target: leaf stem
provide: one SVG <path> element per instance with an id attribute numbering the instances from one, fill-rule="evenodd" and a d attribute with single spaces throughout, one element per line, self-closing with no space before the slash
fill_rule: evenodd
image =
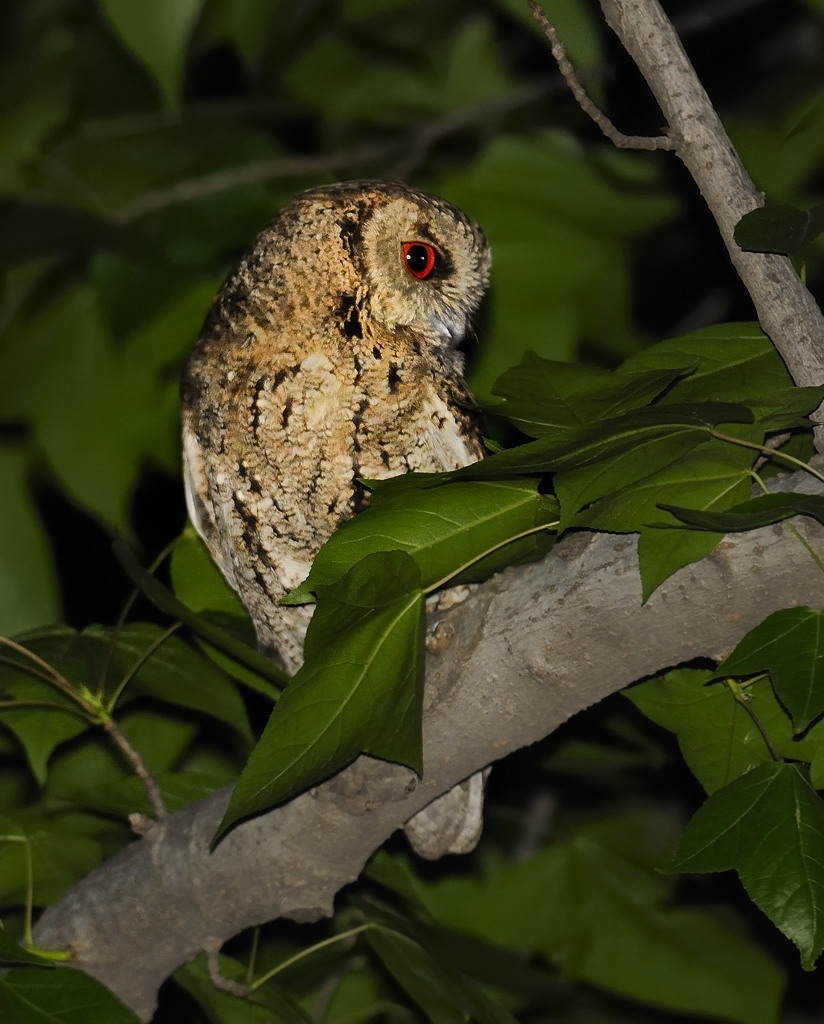
<path id="1" fill-rule="evenodd" d="M 807 551 L 821 570 L 824 572 L 824 561 L 814 549 L 812 546 L 792 522 L 784 519 L 784 525 L 788 528 Z M 751 476 L 762 490 L 765 495 L 771 493 L 760 476 L 755 470 L 751 470 Z"/>
<path id="2" fill-rule="evenodd" d="M 247 966 L 246 982 L 247 988 L 252 986 L 255 966 L 257 959 L 260 935 L 260 926 L 255 926 L 252 931 L 252 943 Z"/>
<path id="3" fill-rule="evenodd" d="M 439 580 L 425 588 L 423 592 L 428 595 L 446 585 L 453 579 L 472 565 L 477 563 L 496 551 L 522 538 L 548 530 L 554 530 L 559 524 L 559 520 L 533 527 L 507 538 L 491 546 L 475 556 Z"/>
<path id="4" fill-rule="evenodd" d="M 761 736 L 764 742 L 771 759 L 775 762 L 780 762 L 782 759 L 778 757 L 774 749 L 766 731 L 757 715 L 751 706 L 749 696 L 744 693 L 741 685 L 732 678 L 725 678 L 724 682 L 734 699 L 746 712 L 750 717 Z"/>
<path id="5" fill-rule="evenodd" d="M 25 881 L 26 895 L 24 913 L 23 946 L 28 947 L 33 947 L 32 926 L 33 904 L 33 865 L 31 851 L 31 842 L 29 837 L 25 835 L 18 836 L 10 835 L 2 835 L 2 839 L 11 842 L 16 842 L 22 844 L 24 852 L 25 872 Z"/>
<path id="6" fill-rule="evenodd" d="M 118 684 L 108 703 L 109 712 L 113 711 L 117 701 L 125 688 L 144 664 L 174 632 L 183 624 L 177 621 L 152 642 L 139 656 L 130 667 Z M 116 636 L 113 641 L 113 646 L 118 641 Z"/>
<path id="7" fill-rule="evenodd" d="M 105 691 L 106 680 L 117 648 L 117 642 L 125 625 L 129 613 L 141 591 L 139 587 L 135 585 L 123 606 L 114 627 L 112 642 L 110 646 L 107 660 L 101 671 L 98 683 L 98 693 L 101 697 Z M 150 565 L 147 571 L 149 575 L 153 576 L 157 569 L 170 554 L 174 547 L 176 541 L 171 541 L 160 553 Z M 125 684 L 124 682 L 117 690 L 117 697 Z"/>
<path id="8" fill-rule="evenodd" d="M 140 752 L 135 748 L 123 733 L 115 719 L 109 717 L 101 723 L 131 764 L 136 774 L 143 784 L 156 818 L 161 819 L 166 817 L 168 813 L 160 787 L 148 767 Z"/>
<path id="9" fill-rule="evenodd" d="M 300 952 L 289 958 L 258 979 L 250 985 L 250 990 L 255 991 L 274 976 L 297 962 L 321 949 L 355 936 L 372 927 L 372 922 L 366 922 L 322 941 Z"/>
<path id="10" fill-rule="evenodd" d="M 74 695 L 78 703 L 78 707 L 58 703 L 53 701 L 41 700 L 13 699 L 0 701 L 0 708 L 10 708 L 37 707 L 50 709 L 75 715 L 83 719 L 90 724 L 96 724 L 97 720 L 96 713 L 89 710 L 81 700 Z"/>
<path id="11" fill-rule="evenodd" d="M 126 572 L 144 594 L 157 608 L 182 622 L 197 635 L 215 646 L 235 660 L 272 683 L 278 695 L 289 680 L 288 675 L 258 652 L 219 627 L 193 612 L 144 569 L 126 543 L 117 538 L 112 545 L 114 554 Z"/>
<path id="12" fill-rule="evenodd" d="M 807 463 L 791 455 L 765 445 L 747 441 L 710 428 L 710 435 L 720 440 L 757 451 L 770 458 L 777 457 L 808 473 L 824 483 L 824 476 Z"/>
<path id="13" fill-rule="evenodd" d="M 72 698 L 76 700 L 76 691 L 70 682 L 54 668 L 26 647 L 7 637 L 0 635 L 0 645 L 6 645 L 19 653 L 43 670 L 44 674 L 31 672 L 32 674 L 51 683 Z"/>
<path id="14" fill-rule="evenodd" d="M 24 914 L 23 939 L 21 946 L 28 951 L 36 954 L 46 960 L 54 962 L 65 962 L 72 958 L 72 950 L 49 950 L 36 946 L 33 940 L 32 931 L 33 903 L 33 863 L 31 851 L 31 838 L 26 835 L 0 834 L 0 841 L 22 844 L 24 851 L 26 896 Z"/>

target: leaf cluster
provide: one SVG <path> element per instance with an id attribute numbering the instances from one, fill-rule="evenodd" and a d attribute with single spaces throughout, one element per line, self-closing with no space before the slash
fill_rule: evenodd
<path id="1" fill-rule="evenodd" d="M 824 788 L 824 681 L 822 677 L 822 612 L 802 607 L 778 611 L 745 636 L 717 670 L 679 669 L 631 688 L 625 693 L 646 716 L 675 733 L 685 760 L 710 796 L 688 825 L 672 863 L 672 871 L 714 872 L 735 869 L 752 900 L 799 949 L 804 967 L 810 971 L 824 949 L 824 932 L 820 923 L 824 884 L 824 803 L 817 789 Z"/>
<path id="2" fill-rule="evenodd" d="M 755 326 L 729 325 L 651 347 L 613 371 L 550 362 L 530 352 L 492 388 L 501 400 L 494 409 L 536 440 L 497 453 L 454 474 L 408 474 L 377 486 L 368 509 L 342 527 L 321 550 L 307 580 L 286 599 L 288 603 L 319 602 L 306 639 L 306 662 L 281 698 L 236 787 L 219 834 L 241 818 L 266 809 L 343 768 L 361 753 L 398 761 L 421 773 L 424 602 L 427 594 L 442 586 L 477 579 L 500 566 L 500 558 L 537 557 L 548 549 L 533 537 L 547 531 L 581 528 L 640 533 L 639 562 L 645 596 L 679 568 L 706 555 L 720 539 L 719 533 L 684 529 L 670 513 L 669 529 L 661 530 L 662 505 L 688 499 L 702 510 L 727 510 L 749 494 L 753 480 L 751 468 L 769 433 L 804 428 L 805 415 L 820 404 L 824 388 L 795 389 L 769 340 Z M 550 475 L 557 502 L 539 493 L 537 481 Z M 700 397 L 723 393 L 730 402 L 699 401 Z"/>

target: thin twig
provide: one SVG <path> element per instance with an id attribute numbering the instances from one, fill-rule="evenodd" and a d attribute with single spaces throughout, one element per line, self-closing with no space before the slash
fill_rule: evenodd
<path id="1" fill-rule="evenodd" d="M 559 87 L 560 83 L 542 81 L 528 84 L 504 95 L 487 101 L 451 111 L 432 121 L 422 124 L 404 143 L 401 155 L 390 169 L 390 175 L 405 180 L 422 164 L 434 146 L 443 139 L 460 131 L 481 122 L 488 125 L 491 118 L 500 117 L 512 110 L 546 98 Z"/>
<path id="2" fill-rule="evenodd" d="M 141 754 L 130 742 L 121 730 L 117 722 L 112 718 L 102 723 L 104 728 L 109 734 L 131 764 L 136 774 L 143 784 L 156 818 L 161 819 L 166 817 L 168 813 L 160 787 L 145 762 Z"/>
<path id="3" fill-rule="evenodd" d="M 390 147 L 386 142 L 323 154 L 299 156 L 282 156 L 224 169 L 194 178 L 184 179 L 169 186 L 148 192 L 121 208 L 111 219 L 118 226 L 126 225 L 145 215 L 179 204 L 210 196 L 234 188 L 252 185 L 279 178 L 298 177 L 328 173 L 333 169 L 357 166 L 383 158 L 399 144 L 394 139 Z"/>
<path id="4" fill-rule="evenodd" d="M 189 178 L 148 192 L 124 206 L 110 218 L 118 226 L 126 225 L 141 217 L 175 205 L 203 198 L 232 189 L 285 178 L 323 175 L 396 159 L 394 174 L 404 178 L 440 139 L 468 126 L 485 123 L 493 113 L 503 114 L 514 108 L 536 102 L 555 87 L 543 82 L 530 84 L 488 101 L 452 111 L 419 126 L 413 132 L 356 147 L 318 154 L 281 156 L 218 170 L 198 177 Z"/>
<path id="5" fill-rule="evenodd" d="M 243 998 L 250 994 L 251 988 L 247 985 L 225 977 L 221 972 L 220 961 L 220 951 L 222 944 L 218 940 L 207 944 L 204 949 L 209 977 L 216 989 Z"/>
<path id="6" fill-rule="evenodd" d="M 666 134 L 658 137 L 627 135 L 622 133 L 588 96 L 566 54 L 565 49 L 555 29 L 537 0 L 528 0 L 532 14 L 543 30 L 550 44 L 552 54 L 558 65 L 560 72 L 582 110 L 590 117 L 608 139 L 618 148 L 649 151 L 658 150 L 675 150 L 676 142 Z"/>

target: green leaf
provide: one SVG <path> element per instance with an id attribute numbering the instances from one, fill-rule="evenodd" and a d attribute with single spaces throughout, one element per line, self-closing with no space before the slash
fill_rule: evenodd
<path id="1" fill-rule="evenodd" d="M 714 872 L 736 869 L 751 899 L 798 948 L 804 969 L 811 970 L 824 945 L 824 806 L 797 764 L 775 763 L 761 765 L 711 795 L 688 824 L 671 869 L 677 872 Z"/>
<path id="2" fill-rule="evenodd" d="M 679 569 L 708 555 L 722 538 L 722 534 L 678 530 L 662 531 L 652 525 L 656 511 L 650 506 L 659 497 L 702 502 L 705 508 L 724 507 L 737 502 L 750 493 L 751 485 L 749 470 L 753 455 L 749 449 L 729 446 L 723 451 L 721 443 L 713 442 L 659 475 L 660 490 L 656 496 L 654 481 L 644 481 L 635 490 L 635 511 L 625 506 L 625 515 L 630 516 L 644 510 L 646 523 L 641 526 L 639 541 L 639 566 L 641 574 L 643 601 L 647 599 L 660 584 Z M 607 513 L 612 500 L 609 495 L 602 503 Z M 644 508 L 644 501 L 651 503 Z"/>
<path id="3" fill-rule="evenodd" d="M 77 883 L 99 864 L 102 858 L 101 843 L 93 837 L 82 834 L 83 829 L 77 825 L 81 815 L 74 813 L 54 813 L 38 814 L 31 811 L 18 811 L 0 817 L 0 835 L 7 837 L 25 837 L 29 848 L 28 854 L 22 842 L 0 840 L 0 899 L 5 904 L 24 904 L 27 899 L 29 854 L 31 859 L 34 906 L 46 906 L 56 901 L 71 886 Z"/>
<path id="4" fill-rule="evenodd" d="M 0 155 L 0 187 L 4 196 L 15 193 L 25 187 L 27 165 L 38 158 L 50 135 L 57 130 L 71 113 L 71 83 L 65 65 L 61 70 L 52 53 L 53 68 L 43 67 L 35 69 L 42 76 L 29 92 L 16 89 L 17 97 L 9 94 L 9 78 L 4 78 L 3 103 L 4 108 L 0 113 L 0 130 L 7 141 Z M 5 64 L 10 63 L 11 53 L 7 53 Z"/>
<path id="5" fill-rule="evenodd" d="M 663 467 L 700 444 L 712 439 L 711 429 L 721 423 L 752 423 L 752 413 L 742 405 L 717 402 L 706 402 L 687 406 L 659 405 L 634 411 L 584 427 L 567 431 L 560 437 L 545 437 L 514 448 L 502 451 L 452 473 L 452 479 L 491 479 L 533 473 L 561 472 L 604 463 L 611 465 L 616 457 L 627 454 L 641 470 Z"/>
<path id="6" fill-rule="evenodd" d="M 502 1011 L 498 1004 L 487 999 L 479 1005 L 480 997 L 491 990 L 514 995 L 521 1001 L 526 996 L 538 997 L 546 1002 L 557 998 L 565 983 L 552 966 L 534 962 L 533 954 L 505 948 L 497 943 L 448 926 L 435 925 L 421 914 L 421 905 L 426 902 L 426 882 L 421 888 L 411 860 L 407 855 L 393 856 L 380 849 L 365 868 L 367 877 L 403 896 L 409 905 L 407 916 L 378 903 L 373 896 L 358 900 L 356 904 L 369 922 L 382 924 L 410 938 L 426 950 L 435 961 L 448 972 L 450 981 L 461 983 L 462 978 L 479 983 L 483 988 L 462 986 L 461 1000 L 474 1021 L 485 1019 L 492 1013 L 497 1021 Z M 502 1020 L 509 1024 L 509 1014 L 504 1011 Z"/>
<path id="7" fill-rule="evenodd" d="M 734 239 L 741 248 L 750 251 L 784 254 L 796 258 L 803 258 L 814 240 L 824 232 L 824 205 L 819 205 L 804 211 L 788 204 L 768 202 L 765 206 L 752 210 L 740 219 L 734 230 Z"/>
<path id="8" fill-rule="evenodd" d="M 128 531 L 130 498 L 142 464 L 162 454 L 167 465 L 175 461 L 179 418 L 175 360 L 181 353 L 181 316 L 182 310 L 192 330 L 193 300 L 189 294 L 161 314 L 126 346 L 117 343 L 105 318 L 98 293 L 87 282 L 68 287 L 9 332 L 9 339 L 0 352 L 0 399 L 5 415 L 31 422 L 34 442 L 70 496 L 101 518 L 106 525 Z M 204 287 L 202 281 L 190 290 L 203 301 Z"/>
<path id="9" fill-rule="evenodd" d="M 34 777 L 41 786 L 45 782 L 49 758 L 58 746 L 80 735 L 90 727 L 89 722 L 78 714 L 77 703 L 40 675 L 42 670 L 25 657 L 5 646 L 0 646 L 0 698 L 5 701 L 20 702 L 20 706 L 0 707 L 0 725 L 14 734 L 22 746 Z M 50 630 L 19 636 L 17 640 L 51 665 L 59 664 L 64 675 L 72 682 L 88 683 L 88 667 L 78 649 L 77 634 L 67 627 L 56 627 Z"/>
<path id="10" fill-rule="evenodd" d="M 86 122 L 85 131 L 68 136 L 50 149 L 49 158 L 61 171 L 38 181 L 36 197 L 42 203 L 76 207 L 98 215 L 100 224 L 88 223 L 74 240 L 67 234 L 68 224 L 63 226 L 64 248 L 75 252 L 79 243 L 96 246 L 92 282 L 105 293 L 105 307 L 113 329 L 129 328 L 135 296 L 143 293 L 144 301 L 140 324 L 168 301 L 186 293 L 188 284 L 205 269 L 207 278 L 225 269 L 226 247 L 245 249 L 257 230 L 294 192 L 294 184 L 273 191 L 253 182 L 210 189 L 207 181 L 204 195 L 196 184 L 191 195 L 174 187 L 183 180 L 199 182 L 213 171 L 230 170 L 278 155 L 283 150 L 261 130 L 225 113 L 212 119 L 207 133 L 196 116 L 179 118 L 146 109 L 152 100 L 140 91 L 139 106 L 146 114 Z M 103 268 L 119 266 L 132 269 L 132 279 L 116 274 L 118 295 L 110 293 L 115 281 Z M 170 351 L 191 348 L 192 335 L 169 337 Z M 126 222 L 125 235 L 116 232 L 111 221 Z M 213 277 L 212 298 L 220 280 Z M 132 234 L 131 222 L 137 220 L 140 224 Z"/>
<path id="11" fill-rule="evenodd" d="M 621 367 L 621 374 L 682 366 L 695 366 L 694 372 L 678 379 L 662 401 L 664 405 L 706 401 L 708 396 L 723 396 L 725 401 L 744 404 L 752 410 L 757 420 L 774 409 L 775 404 L 792 389 L 793 382 L 774 346 L 757 324 L 731 323 L 710 327 L 648 347 L 629 358 Z"/>
<path id="12" fill-rule="evenodd" d="M 329 1001 L 324 1024 L 356 1024 L 360 1021 L 369 1021 L 374 1018 L 377 1010 L 383 1011 L 387 1019 L 392 1011 L 387 1005 L 388 1001 L 385 997 L 381 998 L 380 983 L 381 979 L 370 963 L 366 962 L 362 965 L 351 965 L 347 971 L 339 980 Z M 396 1011 L 399 1021 L 405 1011 L 398 1007 Z"/>
<path id="13" fill-rule="evenodd" d="M 114 994 L 101 983 L 79 970 L 66 968 L 50 971 L 39 968 L 27 968 L 10 971 L 0 977 L 0 1018 L 15 1024 L 87 1024 L 91 1021 L 104 1021 L 108 1024 L 140 1024 L 140 1018 L 120 1002 Z"/>
<path id="14" fill-rule="evenodd" d="M 753 715 L 761 723 L 772 743 L 792 742 L 790 723 L 775 699 L 771 689 L 766 682 L 748 688 L 748 711 L 733 695 L 727 687 L 720 684 L 708 685 L 714 678 L 712 672 L 692 669 L 676 669 L 633 686 L 621 692 L 648 718 L 676 734 L 685 762 L 707 792 L 711 793 L 758 765 L 771 762 L 773 758 Z"/>
<path id="15" fill-rule="evenodd" d="M 3 445 L 0 449 L 0 475 L 3 497 L 0 506 L 0 586 L 3 596 L 0 634 L 10 636 L 23 630 L 49 623 L 57 618 L 57 590 L 49 549 L 40 524 L 34 511 L 27 478 L 31 467 L 31 456 L 23 448 Z"/>
<path id="16" fill-rule="evenodd" d="M 757 422 L 765 433 L 793 430 L 800 427 L 810 428 L 809 414 L 818 408 L 824 398 L 824 385 L 820 386 L 773 388 L 769 394 L 762 396 L 758 402 L 753 404 L 757 409 Z M 774 464 L 787 466 L 778 454 L 772 454 Z"/>
<path id="17" fill-rule="evenodd" d="M 179 105 L 187 43 L 205 0 L 144 0 L 138 5 L 129 0 L 100 0 L 101 6 L 110 24 L 127 48 L 132 51 L 145 66 L 158 84 L 166 106 L 172 110 Z"/>
<path id="18" fill-rule="evenodd" d="M 439 62 L 444 71 L 442 80 L 437 86 L 440 102 L 446 109 L 481 104 L 505 93 L 512 86 L 505 66 L 501 60 L 496 38 L 496 29 L 489 17 L 476 14 L 465 20 L 456 36 L 447 59 Z"/>
<path id="19" fill-rule="evenodd" d="M 198 28 L 198 43 L 214 45 L 227 41 L 231 42 L 248 66 L 253 69 L 257 68 L 263 56 L 273 29 L 283 32 L 284 4 L 274 0 L 247 0 L 240 6 L 232 0 L 218 0 L 207 5 Z"/>
<path id="20" fill-rule="evenodd" d="M 824 710 L 824 614 L 807 607 L 795 607 L 774 612 L 747 634 L 717 670 L 716 677 L 757 675 L 762 672 L 769 672 L 777 697 L 790 713 L 797 733 L 803 732 Z"/>
<path id="21" fill-rule="evenodd" d="M 494 100 L 510 88 L 509 76 L 499 54 L 490 18 L 476 13 L 460 20 L 448 17 L 441 33 L 429 18 L 430 33 L 420 59 L 410 59 L 407 40 L 390 40 L 393 24 L 403 15 L 395 7 L 390 18 L 377 16 L 371 23 L 361 22 L 355 30 L 321 33 L 291 61 L 285 77 L 289 87 L 310 108 L 321 107 L 324 120 L 333 125 L 360 120 L 406 122 L 427 113 L 441 113 Z"/>
<path id="22" fill-rule="evenodd" d="M 165 632 L 161 627 L 145 623 L 132 623 L 118 630 L 93 625 L 83 632 L 83 637 L 103 651 L 112 651 L 108 667 L 109 687 L 116 685 L 147 654 L 132 678 L 125 696 L 131 697 L 131 690 L 173 705 L 201 712 L 229 725 L 245 739 L 251 739 L 251 731 L 243 702 L 231 680 L 208 659 L 176 636 L 168 636 L 152 651 Z"/>
<path id="23" fill-rule="evenodd" d="M 665 535 L 647 528 L 658 512 L 657 503 L 667 495 L 703 499 L 707 506 L 736 504 L 750 492 L 749 467 L 754 457 L 751 450 L 715 440 L 707 423 L 731 416 L 745 423 L 750 414 L 744 407 L 710 403 L 690 406 L 656 405 L 566 432 L 559 438 L 547 437 L 492 456 L 452 475 L 492 477 L 512 471 L 556 471 L 554 486 L 561 505 L 559 532 L 575 525 L 622 532 L 642 531 L 639 550 L 644 599 L 675 570 L 710 553 L 719 537 L 688 533 Z M 696 453 L 697 445 L 708 445 Z"/>
<path id="24" fill-rule="evenodd" d="M 664 532 L 654 529 L 643 529 L 639 537 L 638 544 L 638 556 L 642 587 L 642 602 L 646 602 L 659 586 L 684 566 L 699 561 L 711 553 L 724 535 L 673 530 Z"/>
<path id="25" fill-rule="evenodd" d="M 761 764 L 771 763 L 775 757 L 809 762 L 814 783 L 824 789 L 824 721 L 820 720 L 801 737 L 794 734 L 790 718 L 777 699 L 768 678 L 757 679 L 737 689 L 721 684 L 710 670 L 676 669 L 622 691 L 648 718 L 676 734 L 684 760 L 707 792 L 711 793 Z"/>
<path id="26" fill-rule="evenodd" d="M 680 436 L 676 445 L 665 434 L 639 443 L 598 466 L 596 471 L 589 467 L 557 474 L 555 488 L 563 510 L 561 524 L 564 529 L 571 525 L 619 532 L 640 531 L 655 518 L 661 503 L 688 499 L 705 508 L 726 507 L 750 492 L 751 482 L 749 467 L 756 455 L 751 450 L 728 445 L 713 439 L 696 451 L 694 445 L 680 455 L 681 443 L 691 435 Z"/>
<path id="27" fill-rule="evenodd" d="M 539 557 L 552 545 L 535 537 L 510 540 L 545 523 L 549 525 L 558 519 L 555 502 L 538 493 L 536 480 L 454 482 L 428 487 L 428 481 L 441 479 L 437 474 L 407 474 L 376 484 L 368 508 L 343 524 L 317 555 L 308 577 L 283 603 L 296 604 L 310 600 L 316 588 L 336 581 L 355 561 L 372 552 L 405 551 L 414 559 L 421 573 L 421 585 L 425 590 L 448 578 L 450 583 L 481 579 L 521 556 Z M 500 548 L 500 555 L 478 561 L 478 554 Z M 455 576 L 465 566 L 459 581 Z"/>
<path id="28" fill-rule="evenodd" d="M 114 229 L 95 214 L 52 203 L 32 203 L 8 205 L 0 203 L 0 215 L 3 221 L 4 236 L 0 241 L 0 263 L 19 269 L 22 260 L 51 260 L 57 255 L 76 254 L 95 245 L 113 244 Z"/>
<path id="29" fill-rule="evenodd" d="M 773 493 L 759 496 L 720 512 L 687 508 L 661 503 L 660 507 L 669 512 L 689 527 L 699 530 L 711 530 L 722 533 L 747 531 L 782 521 L 797 515 L 804 515 L 824 524 L 824 496 L 790 493 Z M 663 528 L 672 528 L 671 524 L 654 524 Z"/>
<path id="30" fill-rule="evenodd" d="M 87 810 L 123 820 L 132 812 L 153 813 L 144 785 L 136 776 L 132 765 L 101 730 L 86 738 L 85 742 L 69 746 L 58 752 L 51 764 L 44 796 L 61 804 L 82 807 Z M 121 730 L 134 748 L 139 751 L 150 771 L 160 786 L 171 810 L 176 805 L 176 795 L 183 787 L 172 773 L 168 792 L 165 785 L 171 767 L 183 765 L 197 735 L 196 725 L 152 708 L 138 706 L 121 715 L 119 722 Z M 202 780 L 193 778 L 188 790 L 203 789 Z M 235 773 L 221 783 L 232 783 L 236 777 Z"/>
<path id="31" fill-rule="evenodd" d="M 127 544 L 118 539 L 113 542 L 112 549 L 123 567 L 143 594 L 160 610 L 186 624 L 196 636 L 208 642 L 208 648 L 218 649 L 223 657 L 216 661 L 236 669 L 231 674 L 258 692 L 270 698 L 275 698 L 280 691 L 280 684 L 285 683 L 287 677 L 283 670 L 276 666 L 236 634 L 237 618 L 232 616 L 224 629 L 225 615 L 217 613 L 214 617 L 195 613 L 181 602 L 152 575 L 144 569 Z"/>
<path id="32" fill-rule="evenodd" d="M 396 929 L 378 923 L 370 926 L 365 933 L 366 941 L 394 979 L 418 1005 L 433 1024 L 461 1024 L 469 1019 L 480 1024 L 516 1024 L 514 1017 L 489 999 L 481 989 L 453 969 L 442 959 L 437 959 L 418 941 L 410 935 Z"/>
<path id="33" fill-rule="evenodd" d="M 237 594 L 230 586 L 210 556 L 205 544 L 189 521 L 175 544 L 170 563 L 170 573 L 175 595 L 195 613 L 209 612 L 218 613 L 227 618 L 236 618 L 239 623 L 245 624 L 245 638 L 254 641 L 254 631 L 245 608 Z"/>
<path id="34" fill-rule="evenodd" d="M 129 701 L 138 692 L 166 703 L 204 713 L 233 727 L 245 740 L 252 737 L 243 703 L 233 684 L 219 668 L 176 636 L 164 636 L 166 631 L 154 624 L 134 623 L 119 629 L 93 625 L 79 634 L 68 627 L 56 627 L 19 636 L 19 642 L 63 676 L 78 694 L 97 693 L 109 700 L 124 679 L 130 679 L 124 698 Z M 35 776 L 41 784 L 45 781 L 48 760 L 57 747 L 88 729 L 88 722 L 76 714 L 77 702 L 36 674 L 41 671 L 19 652 L 0 648 L 5 664 L 0 663 L 0 695 L 16 701 L 46 703 L 48 707 L 9 707 L 0 709 L 0 723 L 13 731 L 24 747 Z"/>
<path id="35" fill-rule="evenodd" d="M 424 600 L 418 568 L 405 551 L 368 554 L 334 584 L 317 588 L 319 600 L 305 640 L 306 661 L 282 695 L 237 784 L 217 836 L 221 835 L 236 821 L 269 808 L 344 768 L 362 752 L 421 770 L 421 719 Z"/>
<path id="36" fill-rule="evenodd" d="M 536 438 L 587 425 L 648 405 L 684 372 L 677 369 L 656 369 L 640 372 L 627 381 L 623 375 L 598 368 L 545 359 L 534 352 L 526 351 L 519 365 L 505 372 L 492 386 L 492 393 L 504 400 L 491 410 L 506 417 L 525 433 Z"/>

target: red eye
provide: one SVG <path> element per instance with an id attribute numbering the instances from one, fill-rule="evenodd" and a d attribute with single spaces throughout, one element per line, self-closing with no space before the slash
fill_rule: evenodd
<path id="1" fill-rule="evenodd" d="M 418 279 L 425 279 L 432 273 L 436 260 L 436 250 L 427 243 L 416 241 L 401 243 L 406 267 L 413 276 Z"/>

